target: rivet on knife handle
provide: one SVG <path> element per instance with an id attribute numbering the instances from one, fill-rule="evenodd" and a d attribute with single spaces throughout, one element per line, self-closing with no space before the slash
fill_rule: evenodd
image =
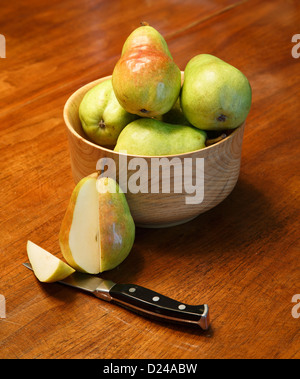
<path id="1" fill-rule="evenodd" d="M 182 303 L 160 294 L 146 288 L 133 284 L 116 284 L 109 290 L 109 294 L 111 297 L 111 301 L 122 306 L 138 313 L 158 319 L 183 324 L 192 324 L 199 325 L 203 330 L 207 330 L 209 326 L 209 312 L 207 304 L 199 305 L 190 305 Z"/>

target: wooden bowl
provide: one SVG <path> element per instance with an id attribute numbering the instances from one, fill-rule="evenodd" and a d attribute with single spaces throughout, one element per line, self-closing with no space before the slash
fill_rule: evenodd
<path id="1" fill-rule="evenodd" d="M 223 140 L 213 145 L 197 151 L 166 157 L 170 160 L 176 156 L 178 165 L 184 166 L 184 162 L 192 162 L 193 166 L 192 175 L 194 184 L 197 176 L 202 177 L 196 170 L 196 164 L 197 158 L 204 158 L 204 193 L 203 200 L 196 204 L 187 204 L 187 198 L 192 195 L 186 192 L 183 185 L 181 193 L 175 193 L 172 186 L 170 193 L 162 193 L 161 189 L 156 193 L 132 193 L 129 188 L 125 193 L 134 219 L 137 226 L 146 227 L 163 227 L 177 225 L 186 222 L 211 209 L 224 200 L 233 189 L 239 176 L 243 136 L 245 125 L 244 123 Z M 111 158 L 115 161 L 117 174 L 116 178 L 119 182 L 119 167 L 126 158 L 127 166 L 120 168 L 127 171 L 128 180 L 135 171 L 127 170 L 129 162 L 138 156 L 120 154 L 110 149 L 99 146 L 89 141 L 82 130 L 78 112 L 80 103 L 85 93 L 95 85 L 111 77 L 107 76 L 83 86 L 70 96 L 64 107 L 64 120 L 67 127 L 67 131 L 71 161 L 72 172 L 75 183 L 84 177 L 96 171 L 97 162 L 101 158 Z M 184 180 L 184 169 L 181 173 L 174 168 L 170 170 L 171 183 L 178 179 L 178 172 Z M 143 157 L 147 163 L 150 174 L 151 161 L 152 157 Z M 191 158 L 189 161 L 184 158 Z M 161 181 L 161 178 L 155 179 Z"/>

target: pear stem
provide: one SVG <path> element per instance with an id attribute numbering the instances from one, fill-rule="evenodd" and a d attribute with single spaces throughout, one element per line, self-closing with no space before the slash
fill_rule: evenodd
<path id="1" fill-rule="evenodd" d="M 149 26 L 149 23 L 144 21 L 143 21 L 139 23 L 141 24 L 139 25 L 144 26 Z"/>
<path id="2" fill-rule="evenodd" d="M 224 133 L 221 134 L 221 135 L 216 138 L 206 140 L 206 146 L 210 146 L 222 140 L 228 136 Z"/>

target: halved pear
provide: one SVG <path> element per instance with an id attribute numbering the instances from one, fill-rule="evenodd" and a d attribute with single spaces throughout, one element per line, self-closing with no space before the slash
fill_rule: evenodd
<path id="1" fill-rule="evenodd" d="M 28 257 L 32 267 L 34 273 L 38 280 L 42 282 L 48 282 L 48 283 L 57 281 L 62 280 L 76 271 L 64 262 L 58 258 L 34 243 L 28 240 L 27 245 L 27 251 Z"/>
<path id="2" fill-rule="evenodd" d="M 97 174 L 93 174 L 84 178 L 76 185 L 70 199 L 61 227 L 59 235 L 59 241 L 62 253 L 67 262 L 78 271 L 95 274 L 112 269 L 119 265 L 128 255 L 133 245 L 135 236 L 135 226 L 125 195 L 121 190 L 116 181 L 111 178 L 97 178 Z"/>

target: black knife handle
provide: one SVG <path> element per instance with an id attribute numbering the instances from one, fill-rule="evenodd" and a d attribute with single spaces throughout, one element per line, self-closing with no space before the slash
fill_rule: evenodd
<path id="1" fill-rule="evenodd" d="M 110 289 L 109 293 L 111 297 L 111 301 L 117 304 L 143 315 L 152 317 L 161 320 L 184 324 L 195 324 L 200 326 L 203 330 L 207 330 L 210 325 L 208 307 L 206 304 L 200 305 L 190 305 L 183 303 L 177 301 L 153 291 L 135 284 L 116 284 Z"/>

